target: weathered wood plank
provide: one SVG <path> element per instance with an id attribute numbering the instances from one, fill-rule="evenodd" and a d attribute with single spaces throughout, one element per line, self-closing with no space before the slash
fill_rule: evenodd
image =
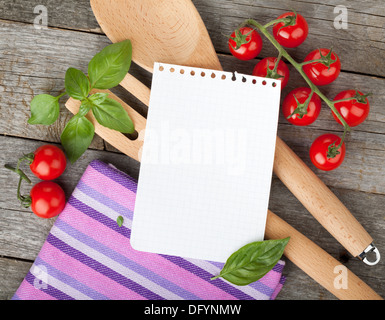
<path id="1" fill-rule="evenodd" d="M 69 114 L 63 107 L 59 124 L 50 127 L 26 126 L 26 120 L 30 116 L 28 104 L 33 95 L 39 93 L 56 93 L 63 89 L 65 71 L 70 65 L 85 71 L 89 59 L 110 41 L 101 34 L 87 1 L 67 2 L 46 1 L 0 0 L 0 19 L 20 21 L 30 24 L 34 20 L 33 7 L 38 4 L 48 5 L 50 26 L 88 32 L 76 32 L 68 30 L 36 30 L 30 25 L 0 21 L 2 35 L 0 51 L 0 133 L 46 141 L 57 142 L 64 124 Z M 323 92 L 332 98 L 341 90 L 352 88 L 375 93 L 371 100 L 372 110 L 368 120 L 354 129 L 347 142 L 348 154 L 343 166 L 331 173 L 316 171 L 371 234 L 380 250 L 384 247 L 384 172 L 382 163 L 385 149 L 383 137 L 385 117 L 384 109 L 385 93 L 384 79 L 346 73 L 342 73 L 334 84 L 322 88 Z M 328 46 L 332 44 L 343 60 L 343 69 L 347 70 L 384 76 L 384 8 L 381 1 L 372 0 L 365 3 L 365 8 L 357 1 L 333 1 L 321 5 L 313 1 L 288 1 L 288 8 L 296 8 L 308 18 L 311 30 L 308 40 L 300 48 L 289 51 L 298 59 L 302 59 L 306 53 L 319 45 Z M 21 210 L 14 193 L 18 178 L 0 166 L 0 179 L 7 182 L 0 197 L 0 255 L 25 259 L 32 261 L 36 256 L 54 220 L 40 220 L 27 209 Z M 375 267 L 367 267 L 355 258 L 345 262 L 346 252 L 307 212 L 278 179 L 273 179 L 270 209 L 276 213 L 345 264 L 384 297 L 384 261 Z M 228 53 L 222 32 L 227 34 L 242 20 L 251 16 L 261 21 L 273 19 L 282 12 L 282 4 L 277 1 L 218 1 L 194 0 L 201 13 L 218 52 Z M 310 144 L 317 135 L 329 131 L 341 133 L 341 128 L 332 118 L 329 110 L 324 106 L 319 119 L 312 125 L 306 128 L 299 128 L 290 125 L 280 116 L 279 135 L 310 165 L 307 154 Z M 90 160 L 97 158 L 112 163 L 137 178 L 140 164 L 121 154 L 89 149 L 76 164 L 68 167 L 66 173 L 58 180 L 69 196 Z M 278 299 L 334 299 L 331 295 L 301 271 L 289 261 L 285 270 L 288 279 Z M 28 270 L 30 263 L 0 257 L 0 299 L 6 299 L 11 297 Z M 22 153 L 31 151 L 43 143 L 36 141 L 0 136 L 1 163 L 16 161 Z M 336 30 L 332 27 L 333 9 L 338 3 L 349 7 L 349 30 Z M 238 61 L 227 55 L 220 55 L 225 70 L 250 73 L 257 60 L 246 62 Z M 147 110 L 133 97 L 119 87 L 113 90 L 136 109 L 145 115 Z M 150 87 L 151 76 L 134 65 L 131 72 Z M 292 89 L 304 83 L 296 73 L 292 71 L 292 80 L 282 96 Z M 266 44 L 260 57 L 271 55 L 276 52 Z M 91 147 L 103 149 L 103 141 L 97 138 Z M 360 50 L 352 50 L 358 41 Z M 371 193 L 360 192 L 346 189 L 363 190 Z M 313 22 L 313 16 L 321 20 Z M 24 191 L 29 192 L 26 185 Z"/>
<path id="2" fill-rule="evenodd" d="M 22 261 L 13 259 L 4 258 L 0 257 L 0 273 L 1 277 L 0 282 L 0 300 L 9 300 L 11 299 L 30 268 L 33 262 Z"/>
<path id="3" fill-rule="evenodd" d="M 383 29 L 385 25 L 385 9 L 380 0 L 365 1 L 365 7 L 361 1 L 334 0 L 323 3 L 312 1 L 295 0 L 283 2 L 278 0 L 251 1 L 247 0 L 193 0 L 209 32 L 217 52 L 229 53 L 225 36 L 230 34 L 237 25 L 247 18 L 253 18 L 264 24 L 276 18 L 281 14 L 293 8 L 303 15 L 307 20 L 309 25 L 309 35 L 307 40 L 298 48 L 290 50 L 294 57 L 301 60 L 305 57 L 307 53 L 318 47 L 333 47 L 342 59 L 342 70 L 385 76 L 385 66 L 382 61 L 384 57 L 385 39 Z M 33 23 L 36 16 L 33 11 L 36 5 L 45 5 L 48 12 L 48 25 L 54 27 L 73 29 L 91 32 L 101 32 L 90 7 L 88 0 L 59 2 L 50 0 L 41 1 L 35 0 L 30 1 L 22 0 L 1 0 L 0 5 L 3 9 L 0 13 L 0 19 L 19 21 L 29 23 Z M 348 29 L 334 29 L 333 22 L 338 13 L 334 13 L 334 8 L 338 5 L 345 5 L 348 10 Z M 275 48 L 266 41 L 260 57 L 272 56 L 276 54 Z"/>
<path id="4" fill-rule="evenodd" d="M 333 48 L 341 58 L 343 70 L 385 76 L 385 67 L 381 62 L 384 56 L 385 40 L 383 30 L 385 23 L 385 10 L 380 1 L 373 1 L 365 2 L 365 10 L 360 1 L 331 1 L 321 3 L 313 1 L 285 1 L 284 5 L 280 0 L 264 1 L 232 0 L 228 1 L 218 0 L 210 1 L 198 0 L 194 2 L 206 25 L 217 52 L 229 52 L 224 35 L 228 35 L 242 22 L 248 18 L 252 18 L 263 24 L 275 19 L 281 14 L 293 8 L 304 16 L 309 25 L 309 34 L 307 39 L 300 47 L 288 50 L 296 60 L 301 61 L 311 51 L 320 47 Z M 336 16 L 333 11 L 337 5 L 345 5 L 348 9 L 348 29 L 335 30 L 333 23 Z M 277 55 L 275 48 L 264 38 L 264 46 L 260 55 L 262 57 Z"/>
<path id="5" fill-rule="evenodd" d="M 102 33 L 102 32 L 93 14 L 89 0 L 73 1 L 39 0 L 32 0 L 28 1 L 24 0 L 15 0 L 11 1 L 5 0 L 0 0 L 0 19 L 23 22 L 33 24 L 40 12 L 34 13 L 34 8 L 37 6 L 42 5 L 46 7 L 48 16 L 48 26 L 85 31 L 87 32 Z"/>
<path id="6" fill-rule="evenodd" d="M 4 168 L 0 168 L 0 179 L 7 182 L 0 197 L 0 255 L 34 261 L 55 219 L 46 220 L 35 217 L 28 209 L 21 209 L 15 197 L 15 189 L 17 182 L 17 178 L 12 172 L 8 172 Z M 356 259 L 350 258 L 341 246 L 304 208 L 300 202 L 287 190 L 279 180 L 275 178 L 272 182 L 271 194 L 269 208 L 332 255 L 343 263 L 372 287 L 380 294 L 385 296 L 385 289 L 381 284 L 385 279 L 385 261 L 374 267 L 368 267 Z M 383 232 L 385 225 L 383 210 L 385 203 L 385 195 L 378 195 L 367 193 L 334 188 L 332 190 L 351 211 L 373 237 L 376 244 L 380 249 L 385 247 L 385 236 Z M 57 181 L 62 185 L 68 197 L 71 194 L 82 174 L 90 161 L 94 159 L 100 159 L 113 164 L 137 179 L 140 164 L 121 154 L 95 150 L 88 150 L 76 164 L 68 167 L 65 174 Z M 288 276 L 287 289 L 280 294 L 280 299 L 329 299 L 334 298 L 330 294 L 288 261 L 285 272 Z M 0 145 L 5 147 L 0 152 L 0 162 L 3 163 L 12 157 L 13 152 L 9 149 L 10 144 L 16 148 L 21 145 L 31 150 L 38 146 L 40 142 L 11 137 L 0 137 Z M 27 186 L 24 191 L 29 191 Z"/>
<path id="7" fill-rule="evenodd" d="M 29 114 L 29 102 L 35 94 L 45 92 L 56 94 L 63 88 L 65 70 L 70 66 L 85 70 L 89 59 L 110 41 L 105 36 L 93 34 L 77 32 L 65 30 L 35 30 L 33 26 L 19 23 L 0 22 L 6 44 L 0 53 L 6 58 L 0 68 L 0 87 L 3 93 L 0 97 L 0 130 L 2 134 L 56 142 L 60 141 L 60 134 L 71 114 L 62 106 L 60 121 L 51 126 L 35 126 L 26 124 Z M 385 193 L 385 174 L 382 168 L 382 159 L 384 155 L 385 145 L 382 134 L 385 133 L 385 112 L 383 106 L 385 102 L 385 79 L 343 73 L 336 82 L 322 89 L 331 99 L 338 92 L 344 89 L 355 87 L 365 92 L 372 91 L 374 95 L 370 98 L 371 104 L 371 113 L 366 121 L 354 129 L 347 141 L 348 152 L 346 161 L 338 170 L 331 173 L 317 171 L 328 185 L 345 188 L 377 193 Z M 311 143 L 316 136 L 327 131 L 341 133 L 342 127 L 335 122 L 329 109 L 325 105 L 319 119 L 310 127 L 300 128 L 287 124 L 286 120 L 280 117 L 279 135 L 309 164 L 307 153 Z M 255 61 L 244 62 L 222 54 L 220 58 L 225 70 L 242 72 L 251 74 Z M 142 114 L 146 114 L 146 108 L 122 88 L 118 86 L 114 91 Z M 298 73 L 292 72 L 291 81 L 282 94 L 282 98 L 293 88 L 304 84 Z M 132 72 L 149 86 L 152 76 L 134 66 Z M 100 149 L 104 147 L 101 139 L 96 137 L 92 147 Z M 64 52 L 62 48 L 69 44 L 69 51 Z M 257 108 L 259 102 L 255 102 Z"/>
<path id="8" fill-rule="evenodd" d="M 35 32 L 31 26 L 12 23 L 3 23 L 8 31 L 16 34 L 20 34 L 20 40 L 25 41 L 25 47 L 16 46 L 8 52 L 16 51 L 16 55 L 6 54 L 9 58 L 8 63 L 1 65 L 4 72 L 0 73 L 0 84 L 4 94 L 0 96 L 0 129 L 3 134 L 56 142 L 60 141 L 60 134 L 71 114 L 63 107 L 60 119 L 58 123 L 48 127 L 27 125 L 29 110 L 28 102 L 32 99 L 34 93 L 60 91 L 63 85 L 63 79 L 52 80 L 49 76 L 64 78 L 65 69 L 70 65 L 85 69 L 83 57 L 91 58 L 89 47 L 93 47 L 93 54 L 100 50 L 100 43 L 109 43 L 104 36 L 82 33 L 78 44 L 73 44 L 79 48 L 74 56 L 68 54 L 60 55 L 60 48 L 72 35 L 73 31 L 53 30 L 46 30 L 40 36 L 36 35 L 46 47 L 48 43 L 56 44 L 43 54 L 38 50 L 35 55 L 35 50 L 28 51 L 32 44 L 27 37 L 23 38 L 21 35 L 27 31 Z M 383 169 L 382 160 L 384 156 L 385 144 L 383 137 L 380 133 L 384 133 L 385 112 L 383 106 L 385 102 L 385 80 L 366 76 L 343 73 L 337 81 L 322 91 L 330 97 L 334 97 L 336 93 L 344 89 L 355 87 L 365 92 L 372 91 L 374 95 L 371 99 L 371 112 L 367 120 L 359 126 L 353 129 L 351 136 L 347 140 L 348 153 L 342 166 L 336 172 L 323 172 L 315 169 L 320 176 L 328 185 L 345 188 L 377 193 L 385 193 L 385 173 Z M 315 137 L 328 131 L 341 133 L 341 127 L 334 120 L 325 104 L 318 120 L 308 127 L 302 128 L 290 125 L 280 116 L 279 135 L 285 141 L 311 166 L 308 156 L 308 150 Z M 231 57 L 222 55 L 220 58 L 225 70 L 251 73 L 254 62 L 240 62 Z M 144 115 L 147 109 L 121 88 L 113 90 Z M 282 93 L 282 99 L 291 89 L 305 83 L 296 72 L 292 72 L 292 79 Z M 23 75 L 18 58 L 24 51 L 27 74 Z M 140 73 L 138 68 L 132 70 L 140 75 L 143 81 L 148 84 L 152 80 L 148 73 Z M 93 147 L 99 149 L 103 148 L 103 143 L 100 138 L 96 137 Z M 86 48 L 79 47 L 82 41 L 87 39 L 88 43 L 93 44 Z M 61 62 L 58 67 L 54 60 L 56 55 Z M 35 71 L 39 77 L 33 76 Z M 12 113 L 8 112 L 11 107 Z"/>
<path id="9" fill-rule="evenodd" d="M 0 133 L 8 135 L 32 138 L 47 141 L 59 142 L 61 133 L 66 123 L 72 115 L 64 106 L 65 97 L 61 98 L 62 107 L 58 121 L 51 126 L 29 125 L 27 121 L 30 115 L 30 102 L 35 94 L 46 93 L 57 95 L 64 91 L 64 81 L 65 73 L 68 67 L 78 68 L 86 72 L 89 59 L 110 42 L 105 36 L 64 30 L 35 30 L 33 26 L 17 23 L 0 21 L 0 27 L 2 34 L 0 53 L 0 106 Z M 136 106 L 140 106 L 136 100 L 121 87 L 117 87 L 113 91 L 123 97 L 130 105 L 132 100 Z M 90 148 L 103 149 L 104 144 L 101 138 L 96 136 Z M 135 74 L 140 78 L 143 71 L 139 71 Z M 133 71 L 138 70 L 138 67 L 133 66 Z"/>
<path id="10" fill-rule="evenodd" d="M 65 108 L 61 108 L 59 119 L 55 124 L 50 126 L 34 125 L 26 124 L 30 114 L 29 104 L 35 94 L 46 93 L 56 95 L 64 91 L 64 78 L 66 69 L 71 66 L 82 69 L 86 68 L 88 61 L 96 51 L 106 44 L 105 37 L 95 37 L 88 40 L 90 47 L 95 49 L 84 52 L 75 48 L 84 43 L 85 39 L 81 38 L 82 33 L 76 37 L 79 41 L 73 40 L 75 34 L 71 31 L 49 30 L 36 30 L 31 26 L 26 29 L 24 24 L 0 22 L 0 27 L 2 34 L 0 53 L 1 60 L 0 69 L 0 130 L 1 134 L 20 136 L 47 141 L 60 141 L 60 135 L 71 115 Z M 91 147 L 103 150 L 104 146 L 102 139 L 96 136 Z M 63 48 L 67 48 L 64 52 Z"/>

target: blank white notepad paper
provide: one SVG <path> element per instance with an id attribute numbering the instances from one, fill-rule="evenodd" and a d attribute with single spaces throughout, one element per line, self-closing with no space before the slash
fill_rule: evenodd
<path id="1" fill-rule="evenodd" d="M 263 240 L 268 206 L 277 129 L 280 94 L 280 81 L 241 74 L 159 63 L 155 63 L 151 89 L 151 94 L 145 134 L 131 236 L 131 245 L 136 250 L 183 257 L 225 262 L 232 253 L 250 242 Z"/>

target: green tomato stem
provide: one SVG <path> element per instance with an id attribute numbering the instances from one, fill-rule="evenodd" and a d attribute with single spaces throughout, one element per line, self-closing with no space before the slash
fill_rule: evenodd
<path id="1" fill-rule="evenodd" d="M 315 59 L 313 60 L 305 61 L 299 64 L 302 66 L 313 63 L 322 62 L 322 60 L 320 59 Z"/>
<path id="2" fill-rule="evenodd" d="M 24 177 L 20 176 L 17 189 L 17 198 L 20 202 L 24 208 L 27 208 L 31 206 L 32 200 L 30 196 L 24 196 L 20 194 L 21 183 Z"/>
<path id="3" fill-rule="evenodd" d="M 268 23 L 263 26 L 265 29 L 270 26 L 275 24 L 283 22 L 284 23 L 285 23 L 289 20 L 286 18 L 280 18 L 282 19 L 277 19 L 272 21 Z"/>
<path id="4" fill-rule="evenodd" d="M 10 166 L 7 164 L 4 165 L 4 167 L 18 174 L 20 177 L 21 178 L 25 180 L 29 183 L 31 183 L 31 181 L 27 176 L 22 170 L 18 168 L 19 164 L 18 162 L 18 166 L 15 168 L 11 166 Z"/>
<path id="5" fill-rule="evenodd" d="M 19 169 L 19 166 L 20 162 L 18 162 L 18 164 L 16 168 L 13 168 L 13 167 L 6 164 L 4 167 L 18 174 L 19 176 L 19 180 L 17 190 L 17 199 L 19 200 L 23 207 L 27 208 L 30 207 L 32 200 L 30 196 L 24 196 L 20 194 L 20 192 L 21 184 L 22 180 L 26 180 L 29 183 L 31 183 L 31 181 L 21 169 Z"/>
<path id="6" fill-rule="evenodd" d="M 277 71 L 278 65 L 282 57 L 282 55 L 280 51 L 279 54 L 275 62 L 274 69 L 273 67 L 273 72 L 276 73 Z"/>
<path id="7" fill-rule="evenodd" d="M 355 100 L 357 99 L 354 97 L 348 97 L 350 98 L 346 98 L 338 100 L 334 100 L 333 103 L 334 104 L 346 101 Z"/>

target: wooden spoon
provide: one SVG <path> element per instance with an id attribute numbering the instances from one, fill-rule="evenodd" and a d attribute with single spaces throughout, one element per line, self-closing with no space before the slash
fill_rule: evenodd
<path id="1" fill-rule="evenodd" d="M 136 63 L 151 72 L 152 66 L 155 61 L 222 70 L 204 24 L 191 1 L 172 1 L 146 0 L 137 2 L 120 0 L 116 1 L 91 0 L 91 5 L 97 19 L 103 30 L 113 42 L 129 39 L 133 42 L 133 58 Z M 266 238 L 274 239 L 290 236 L 291 240 L 285 251 L 287 257 L 310 276 L 331 292 L 341 299 L 383 299 L 356 276 L 349 271 L 349 290 L 336 290 L 332 285 L 335 275 L 331 269 L 340 263 L 280 218 L 268 210 L 266 230 Z M 87 117 L 96 125 L 95 130 L 101 137 L 121 151 L 136 160 L 140 160 L 140 151 L 143 141 L 139 139 L 133 141 L 128 139 L 122 134 L 99 125 L 90 113 Z M 148 105 L 149 101 L 150 90 L 130 74 L 120 84 Z M 146 120 L 117 97 L 110 93 L 111 97 L 119 101 L 125 108 L 130 115 L 138 131 L 143 130 L 145 126 Z M 79 102 L 70 98 L 66 105 L 75 114 L 79 107 Z M 282 142 L 277 141 L 276 157 L 280 149 L 278 145 Z M 133 28 L 131 33 L 121 33 L 131 30 L 129 26 Z M 196 42 L 190 39 L 199 40 L 199 47 Z M 190 47 L 183 50 L 184 45 Z M 179 47 L 178 51 L 172 50 Z M 166 41 L 172 41 L 172 45 Z"/>
<path id="2" fill-rule="evenodd" d="M 91 6 L 99 25 L 112 42 L 119 42 L 126 39 L 131 39 L 133 50 L 132 57 L 136 64 L 152 73 L 154 62 L 160 62 L 221 70 L 221 66 L 205 26 L 199 14 L 191 1 L 144 0 L 138 1 L 116 0 L 111 1 L 97 0 L 91 0 Z"/>

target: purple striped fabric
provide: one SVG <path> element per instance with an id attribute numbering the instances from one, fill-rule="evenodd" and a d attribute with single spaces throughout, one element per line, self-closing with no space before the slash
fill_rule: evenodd
<path id="1" fill-rule="evenodd" d="M 117 169 L 98 160 L 90 163 L 70 198 L 64 210 L 58 217 L 33 265 L 13 297 L 14 300 L 47 300 L 51 299 L 64 300 L 105 300 L 109 299 L 158 300 L 237 300 L 260 300 L 275 299 L 284 284 L 285 278 L 282 273 L 285 264 L 282 260 L 266 275 L 262 279 L 247 286 L 236 286 L 222 279 L 210 280 L 213 275 L 217 275 L 223 266 L 221 263 L 136 251 L 130 245 L 131 226 L 137 185 L 136 181 Z M 124 223 L 120 228 L 116 221 L 119 215 L 124 216 Z"/>

